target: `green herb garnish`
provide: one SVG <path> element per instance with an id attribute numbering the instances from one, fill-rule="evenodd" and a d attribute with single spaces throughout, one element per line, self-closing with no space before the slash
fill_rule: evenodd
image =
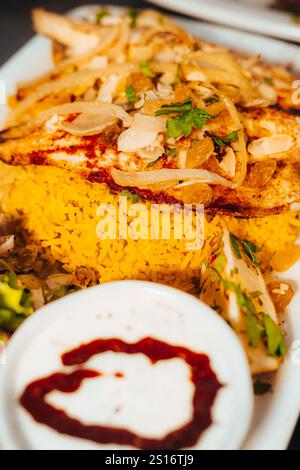
<path id="1" fill-rule="evenodd" d="M 248 240 L 242 240 L 241 242 L 241 246 L 243 251 L 247 257 L 251 260 L 255 267 L 258 268 L 259 266 L 259 262 L 255 254 L 261 252 L 261 248 L 258 247 L 254 244 Z"/>
<path id="2" fill-rule="evenodd" d="M 183 135 L 183 136 L 187 137 L 191 134 L 193 127 L 202 128 L 206 121 L 214 117 L 206 111 L 202 109 L 197 107 L 193 108 L 192 101 L 189 99 L 181 103 L 173 103 L 169 105 L 163 105 L 160 110 L 156 111 L 156 116 L 164 116 L 172 114 L 179 114 L 178 116 L 172 117 L 167 120 L 167 137 L 172 138 L 177 138 Z"/>
<path id="3" fill-rule="evenodd" d="M 220 101 L 220 99 L 216 97 L 209 97 L 211 98 L 207 98 L 203 101 L 207 104 L 212 104 L 216 103 Z"/>
<path id="4" fill-rule="evenodd" d="M 188 112 L 192 110 L 192 101 L 189 99 L 181 103 L 174 103 L 167 105 L 162 105 L 161 109 L 157 111 L 156 111 L 155 115 L 158 116 L 162 116 L 172 114 L 176 114 L 181 113 Z"/>
<path id="5" fill-rule="evenodd" d="M 161 156 L 156 159 L 157 160 L 152 161 L 146 165 L 146 168 L 149 168 L 157 164 L 162 158 Z"/>
<path id="6" fill-rule="evenodd" d="M 266 338 L 266 342 L 269 354 L 272 356 L 276 356 L 281 357 L 285 355 L 286 351 L 286 346 L 283 334 L 279 326 L 274 322 L 270 316 L 265 314 L 264 317 L 264 326 Z"/>
<path id="7" fill-rule="evenodd" d="M 267 84 L 272 85 L 274 85 L 273 79 L 269 77 L 265 77 L 264 80 Z"/>
<path id="8" fill-rule="evenodd" d="M 177 152 L 175 148 L 168 148 L 166 151 L 166 155 L 169 157 L 174 158 L 177 156 Z"/>
<path id="9" fill-rule="evenodd" d="M 129 190 L 125 189 L 119 194 L 122 196 L 126 196 L 133 204 L 137 203 L 140 199 L 138 195 L 134 193 Z"/>
<path id="10" fill-rule="evenodd" d="M 130 85 L 125 89 L 125 93 L 128 101 L 130 103 L 134 103 L 136 101 L 137 97 L 135 89 Z"/>
<path id="11" fill-rule="evenodd" d="M 108 9 L 106 8 L 108 7 L 103 6 L 96 14 L 96 23 L 99 24 L 100 24 L 102 20 L 105 16 L 109 16 L 110 14 Z"/>
<path id="12" fill-rule="evenodd" d="M 61 286 L 52 290 L 48 295 L 48 301 L 51 302 L 59 299 L 64 297 L 69 294 L 76 292 L 77 289 L 72 285 L 68 286 Z"/>
<path id="13" fill-rule="evenodd" d="M 261 296 L 262 294 L 262 292 L 258 291 L 252 291 L 254 292 L 250 292 L 252 293 L 250 294 L 252 298 L 257 298 Z"/>
<path id="14" fill-rule="evenodd" d="M 132 27 L 136 26 L 137 19 L 138 13 L 137 9 L 136 9 L 132 7 L 128 9 L 128 14 L 130 18 L 130 26 Z"/>
<path id="15" fill-rule="evenodd" d="M 256 256 L 257 253 L 261 252 L 261 248 L 258 247 L 254 244 L 248 240 L 244 239 L 245 240 L 239 240 L 234 234 L 230 234 L 230 240 L 232 248 L 239 259 L 241 259 L 241 250 L 252 262 L 257 269 L 259 266 L 259 262 Z"/>
<path id="16" fill-rule="evenodd" d="M 219 255 L 214 262 L 214 266 L 218 273 L 222 273 L 226 265 L 226 257 L 223 255 Z"/>
<path id="17" fill-rule="evenodd" d="M 239 246 L 239 240 L 234 234 L 230 234 L 230 240 L 232 248 L 234 251 L 236 255 L 240 260 L 241 258 L 241 252 Z"/>
<path id="18" fill-rule="evenodd" d="M 154 72 L 151 69 L 148 61 L 144 61 L 140 63 L 140 65 L 141 69 L 144 74 L 145 75 L 150 78 L 154 78 L 155 76 Z"/>
<path id="19" fill-rule="evenodd" d="M 214 117 L 208 113 L 204 110 L 200 108 L 194 108 L 190 111 L 185 111 L 179 116 L 174 117 L 167 119 L 166 132 L 168 138 L 177 138 L 181 136 L 188 137 L 192 132 L 193 128 L 201 129 L 206 123 L 208 119 L 212 119 Z"/>
<path id="20" fill-rule="evenodd" d="M 216 146 L 221 147 L 227 147 L 228 143 L 230 143 L 236 141 L 238 137 L 238 132 L 236 131 L 234 131 L 225 136 L 221 136 L 213 135 L 211 136 Z"/>
<path id="21" fill-rule="evenodd" d="M 254 393 L 256 395 L 263 395 L 269 392 L 269 390 L 270 392 L 272 387 L 270 383 L 264 382 L 263 382 L 259 379 L 255 381 L 253 385 Z"/>

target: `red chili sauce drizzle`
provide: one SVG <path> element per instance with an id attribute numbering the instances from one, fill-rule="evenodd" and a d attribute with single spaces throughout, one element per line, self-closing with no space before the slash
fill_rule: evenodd
<path id="1" fill-rule="evenodd" d="M 27 386 L 20 399 L 20 403 L 32 416 L 38 422 L 47 425 L 60 433 L 104 444 L 113 443 L 126 446 L 131 446 L 141 449 L 177 449 L 195 446 L 201 434 L 212 422 L 211 409 L 218 391 L 221 386 L 210 366 L 209 358 L 203 354 L 197 353 L 183 347 L 176 346 L 148 337 L 134 343 L 128 343 L 120 339 L 99 339 L 80 346 L 62 355 L 62 363 L 66 366 L 82 365 L 90 358 L 95 355 L 110 351 L 117 353 L 136 354 L 141 353 L 148 357 L 153 364 L 159 361 L 175 358 L 181 358 L 189 365 L 191 372 L 190 378 L 195 387 L 193 398 L 193 411 L 191 420 L 181 427 L 170 432 L 161 439 L 143 437 L 127 429 L 100 425 L 87 425 L 69 416 L 62 410 L 54 407 L 45 401 L 45 396 L 54 390 L 58 390 L 64 393 L 72 393 L 79 389 L 82 381 L 100 376 L 100 372 L 81 368 L 69 374 L 63 373 L 56 373 L 44 378 L 34 381 Z"/>

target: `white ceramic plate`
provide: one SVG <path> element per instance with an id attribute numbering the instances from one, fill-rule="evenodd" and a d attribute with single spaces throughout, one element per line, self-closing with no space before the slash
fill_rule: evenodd
<path id="1" fill-rule="evenodd" d="M 294 41 L 300 43 L 300 26 L 295 20 L 294 15 L 278 10 L 269 8 L 275 2 L 272 0 L 185 0 L 149 0 L 153 3 L 165 8 L 194 17 L 234 27 L 240 29 L 251 31 L 266 35 Z"/>
<path id="2" fill-rule="evenodd" d="M 287 312 L 286 330 L 289 353 L 282 367 L 276 375 L 273 385 L 273 393 L 255 398 L 255 412 L 251 429 L 244 445 L 244 449 L 285 449 L 288 444 L 300 411 L 300 361 L 295 360 L 300 357 L 300 287 L 298 284 L 298 290 Z M 223 27 L 210 25 L 197 21 L 182 20 L 181 23 L 192 33 L 212 41 L 224 44 L 234 49 L 237 45 L 239 49 L 252 54 L 260 53 L 267 60 L 293 64 L 296 69 L 300 70 L 300 50 L 297 46 L 286 44 L 280 41 L 260 36 L 228 29 Z M 34 78 L 48 70 L 51 65 L 49 41 L 40 37 L 35 37 L 20 50 L 0 71 L 0 80 L 4 80 L 10 93 L 14 91 L 16 83 Z M 300 277 L 300 262 L 281 277 L 292 280 L 297 286 Z M 88 6 L 74 11 L 79 16 L 86 13 Z M 298 352 L 292 349 L 298 346 Z"/>

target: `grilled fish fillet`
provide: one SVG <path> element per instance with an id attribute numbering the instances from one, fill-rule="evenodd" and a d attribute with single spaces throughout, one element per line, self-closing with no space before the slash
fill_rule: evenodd
<path id="1" fill-rule="evenodd" d="M 116 139 L 119 131 L 115 127 L 97 136 L 85 137 L 74 136 L 59 129 L 50 129 L 44 124 L 39 124 L 32 128 L 30 124 L 11 128 L 0 133 L 0 159 L 11 165 L 47 165 L 60 167 L 80 174 L 83 178 L 93 182 L 106 183 L 115 193 L 124 189 L 116 184 L 110 175 L 110 168 L 114 167 L 125 171 L 136 171 L 143 168 L 143 161 L 136 153 L 125 154 L 117 150 Z M 238 189 L 230 189 L 217 185 L 213 186 L 213 197 L 206 207 L 208 213 L 222 213 L 245 217 L 253 217 L 284 212 L 289 209 L 292 204 L 300 201 L 300 173 L 298 151 L 298 145 L 293 150 L 282 155 L 280 159 L 273 160 L 269 157 L 260 163 L 260 171 L 264 176 L 270 165 L 270 160 L 274 165 L 272 175 L 267 182 L 259 180 L 249 183 L 249 176 L 245 181 L 243 186 Z M 300 125 L 296 122 L 295 117 L 272 109 L 262 109 L 243 113 L 244 123 L 249 138 L 266 136 L 277 130 L 280 134 L 285 133 L 298 140 L 300 136 Z M 153 191 L 137 188 L 129 188 L 145 199 L 170 203 L 178 202 L 177 198 L 165 191 Z M 258 163 L 252 163 L 250 158 L 248 169 L 248 177 L 256 167 Z"/>

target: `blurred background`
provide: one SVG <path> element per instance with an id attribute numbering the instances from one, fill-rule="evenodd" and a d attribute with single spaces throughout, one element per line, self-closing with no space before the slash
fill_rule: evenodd
<path id="1" fill-rule="evenodd" d="M 77 6 L 96 3 L 101 4 L 108 3 L 112 5 L 131 6 L 139 8 L 152 8 L 153 6 L 149 2 L 140 0 L 114 0 L 106 1 L 64 0 L 9 0 L 6 2 L 2 2 L 1 6 L 0 23 L 0 66 L 27 41 L 33 34 L 31 24 L 30 10 L 34 7 L 41 7 L 53 10 L 59 12 L 65 12 Z M 295 12 L 300 13 L 300 0 L 276 0 L 281 7 L 288 8 Z M 300 450 L 300 419 L 290 444 L 289 449 Z"/>
<path id="2" fill-rule="evenodd" d="M 141 8 L 152 6 L 149 2 L 138 0 L 114 0 L 106 1 L 66 0 L 9 0 L 5 2 L 1 2 L 0 25 L 0 33 L 1 37 L 0 48 L 0 66 L 32 36 L 31 20 L 30 15 L 30 9 L 34 7 L 42 7 L 59 12 L 65 12 L 77 6 L 88 4 L 95 4 L 108 3 L 112 5 L 119 5 L 128 6 L 129 4 Z"/>

